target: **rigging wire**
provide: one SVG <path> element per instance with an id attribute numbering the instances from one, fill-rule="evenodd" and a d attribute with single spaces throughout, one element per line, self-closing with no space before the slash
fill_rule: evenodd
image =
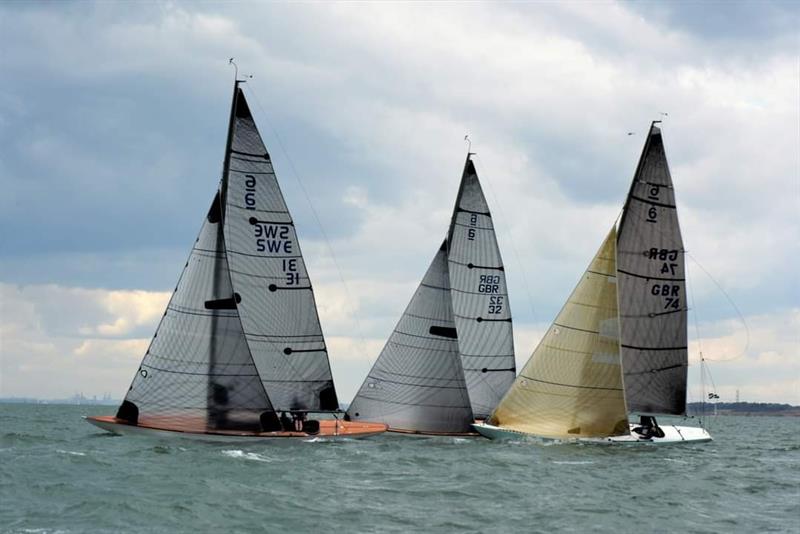
<path id="1" fill-rule="evenodd" d="M 727 362 L 736 360 L 744 356 L 747 352 L 749 348 L 751 339 L 749 327 L 744 316 L 733 300 L 718 281 L 706 270 L 694 256 L 687 251 L 684 253 L 706 274 L 725 297 L 729 304 L 731 305 L 745 329 L 746 339 L 744 347 L 741 352 L 732 358 L 720 359 L 713 359 L 709 361 L 722 362 Z"/>
<path id="2" fill-rule="evenodd" d="M 473 153 L 478 161 L 480 162 L 482 182 L 487 184 L 491 193 L 495 205 L 502 221 L 503 231 L 507 238 L 519 268 L 519 272 L 522 279 L 534 323 L 538 323 L 537 314 L 533 303 L 533 299 L 522 262 L 510 229 L 511 227 L 500 202 L 495 192 L 488 174 L 485 171 L 486 167 L 483 163 L 482 159 L 479 154 Z"/>
<path id="3" fill-rule="evenodd" d="M 342 284 L 348 302 L 354 302 L 348 285 L 344 277 L 333 248 L 316 209 L 300 176 L 295 166 L 293 161 L 285 147 L 281 137 L 276 129 L 270 120 L 255 91 L 248 88 L 248 92 L 252 95 L 264 120 L 277 141 L 280 149 L 288 163 L 292 174 L 298 184 L 303 195 L 309 206 L 317 226 L 322 236 L 329 254 Z M 356 325 L 360 345 L 359 349 L 371 367 L 373 363 L 366 349 L 366 341 L 358 314 L 356 310 L 353 311 L 353 319 Z"/>

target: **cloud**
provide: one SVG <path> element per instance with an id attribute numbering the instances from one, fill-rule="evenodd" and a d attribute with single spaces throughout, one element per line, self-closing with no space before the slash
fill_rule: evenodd
<path id="1" fill-rule="evenodd" d="M 62 358 L 77 346 L 60 346 L 81 336 L 93 339 L 147 339 L 156 302 L 132 304 L 138 312 L 122 312 L 135 294 L 123 293 L 118 304 L 85 290 L 171 290 L 218 183 L 232 76 L 226 59 L 235 55 L 242 71 L 256 75 L 245 86 L 294 217 L 330 339 L 365 337 L 371 350 L 386 339 L 445 233 L 465 154 L 464 136 L 468 132 L 497 226 L 518 332 L 537 333 L 556 313 L 618 215 L 650 121 L 664 111 L 666 141 L 689 261 L 693 307 L 704 323 L 722 323 L 736 315 L 717 288 L 721 285 L 748 317 L 778 317 L 800 299 L 793 259 L 800 253 L 796 169 L 800 168 L 796 6 L 792 4 L 744 5 L 722 12 L 691 6 L 619 2 L 596 4 L 17 4 L 0 5 L 0 281 L 21 285 L 26 298 L 38 299 L 40 288 L 53 283 L 60 317 L 36 310 L 39 327 L 59 342 L 51 347 Z M 43 350 L 53 340 L 37 336 L 26 340 Z M 342 344 L 341 357 L 359 347 Z"/>
<path id="2" fill-rule="evenodd" d="M 0 396 L 68 397 L 74 394 L 122 396 L 146 349 L 169 297 L 169 292 L 91 290 L 50 285 L 20 287 L 0 283 L 2 357 L 0 361 Z M 699 353 L 701 349 L 711 367 L 717 391 L 730 401 L 740 389 L 743 400 L 800 403 L 800 309 L 791 309 L 773 314 L 748 317 L 749 341 L 746 352 L 742 353 L 748 340 L 740 322 L 728 320 L 699 324 L 701 338 L 690 343 L 692 383 L 689 400 L 699 399 Z M 347 296 L 339 284 L 317 284 L 315 290 L 335 381 L 342 401 L 352 398 L 383 347 L 414 288 L 373 285 L 361 286 Z M 518 369 L 523 366 L 550 324 L 515 322 L 515 348 Z M 380 304 L 374 301 L 382 295 L 394 295 Z M 374 316 L 364 310 L 380 310 Z"/>
<path id="3" fill-rule="evenodd" d="M 170 292 L 115 291 L 46 285 L 20 286 L 0 283 L 0 341 L 3 347 L 0 362 L 0 394 L 7 396 L 67 397 L 77 393 L 122 395 L 132 374 L 145 351 L 169 297 Z"/>

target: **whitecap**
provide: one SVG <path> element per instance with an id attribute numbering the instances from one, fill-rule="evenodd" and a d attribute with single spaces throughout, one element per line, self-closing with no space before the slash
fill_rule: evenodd
<path id="1" fill-rule="evenodd" d="M 553 461 L 554 464 L 565 465 L 584 465 L 596 463 L 593 461 Z"/>
<path id="2" fill-rule="evenodd" d="M 233 458 L 249 460 L 263 462 L 271 462 L 272 460 L 265 456 L 252 452 L 247 452 L 240 450 L 223 450 L 222 453 L 224 455 Z"/>
<path id="3" fill-rule="evenodd" d="M 76 456 L 86 456 L 86 453 L 81 452 L 77 451 L 71 451 L 59 449 L 55 451 L 62 454 L 66 454 Z"/>

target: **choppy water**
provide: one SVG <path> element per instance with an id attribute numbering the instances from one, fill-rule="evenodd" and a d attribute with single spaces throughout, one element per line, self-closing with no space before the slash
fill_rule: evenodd
<path id="1" fill-rule="evenodd" d="M 81 421 L 81 415 L 114 412 L 112 407 L 0 405 L 0 531 L 37 533 L 266 531 L 271 532 L 583 532 L 587 531 L 658 532 L 798 532 L 800 528 L 800 418 L 718 417 L 711 429 L 716 441 L 710 444 L 662 447 L 544 446 L 528 442 L 492 442 L 483 439 L 416 438 L 388 435 L 367 439 L 335 442 L 316 440 L 243 445 L 111 436 Z"/>

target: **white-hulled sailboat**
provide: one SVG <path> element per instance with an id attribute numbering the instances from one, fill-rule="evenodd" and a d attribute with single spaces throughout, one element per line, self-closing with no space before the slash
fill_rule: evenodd
<path id="1" fill-rule="evenodd" d="M 512 324 L 503 265 L 490 212 L 471 157 L 468 153 L 448 233 L 402 316 L 345 415 L 350 421 L 367 420 L 387 423 L 390 432 L 431 435 L 475 435 L 470 424 L 487 417 L 511 385 L 515 376 Z"/>
<path id="2" fill-rule="evenodd" d="M 319 436 L 326 437 L 360 437 L 385 432 L 384 423 L 346 422 L 336 417 L 339 407 L 312 288 L 297 239 L 295 228 L 282 194 L 269 155 L 256 126 L 239 82 L 235 81 L 222 180 L 182 274 L 149 347 L 116 416 L 88 416 L 89 423 L 118 434 L 177 435 L 207 439 L 256 439 Z M 310 413 L 328 414 L 328 419 L 308 419 Z"/>
<path id="3" fill-rule="evenodd" d="M 656 424 L 655 415 L 685 416 L 688 359 L 687 342 L 687 315 L 684 252 L 678 220 L 673 187 L 660 131 L 656 120 L 651 126 L 619 223 L 612 229 L 564 306 L 508 392 L 487 420 L 473 427 L 484 436 L 495 439 L 534 436 L 547 439 L 631 443 L 666 443 L 711 441 L 711 436 L 704 428 Z M 629 423 L 629 413 L 640 416 L 639 423 Z"/>

